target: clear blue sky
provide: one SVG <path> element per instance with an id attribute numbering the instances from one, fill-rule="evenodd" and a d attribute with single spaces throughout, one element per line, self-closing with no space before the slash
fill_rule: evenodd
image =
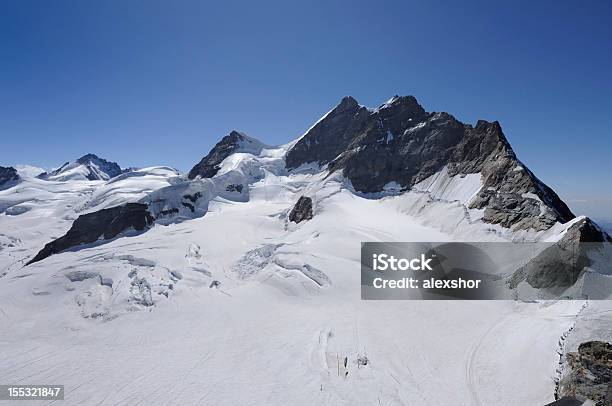
<path id="1" fill-rule="evenodd" d="M 170 165 L 187 171 L 225 134 L 235 127 L 270 144 L 283 143 L 298 136 L 345 95 L 352 95 L 365 105 L 377 106 L 394 94 L 413 94 L 428 111 L 447 111 L 463 121 L 473 123 L 478 119 L 499 120 L 517 154 L 537 175 L 561 194 L 577 212 L 612 218 L 612 7 L 608 1 L 413 2 L 357 1 L 242 1 L 46 1 L 6 0 L 0 6 L 0 165 L 27 163 L 50 168 L 91 151 L 126 166 Z"/>

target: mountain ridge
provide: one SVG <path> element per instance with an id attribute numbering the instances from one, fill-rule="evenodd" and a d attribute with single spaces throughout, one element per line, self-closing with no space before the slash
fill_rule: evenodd
<path id="1" fill-rule="evenodd" d="M 414 96 L 395 96 L 375 110 L 361 105 L 353 97 L 347 96 L 333 109 L 319 120 L 301 137 L 283 146 L 271 147 L 235 129 L 224 137 L 188 173 L 185 180 L 153 191 L 138 201 L 119 204 L 115 212 L 95 212 L 87 214 L 87 224 L 96 224 L 95 218 L 108 218 L 110 213 L 117 213 L 115 233 L 107 233 L 104 228 L 107 220 L 101 221 L 100 229 L 91 232 L 103 239 L 133 226 L 134 221 L 124 219 L 130 203 L 144 204 L 146 208 L 140 215 L 150 225 L 157 221 L 165 224 L 206 215 L 210 201 L 218 197 L 239 201 L 249 201 L 249 186 L 265 178 L 270 171 L 277 176 L 299 174 L 303 165 L 316 163 L 318 169 L 309 169 L 328 179 L 340 174 L 354 193 L 376 199 L 392 189 L 394 194 L 409 192 L 428 193 L 431 201 L 460 202 L 473 220 L 500 226 L 512 233 L 525 231 L 539 233 L 552 229 L 558 223 L 572 228 L 571 239 L 583 241 L 583 237 L 600 242 L 611 241 L 607 233 L 586 217 L 577 219 L 556 193 L 537 178 L 517 157 L 497 121 L 479 120 L 475 126 L 461 123 L 448 113 L 426 112 Z M 84 242 L 91 242 L 92 236 L 82 239 L 73 237 L 83 234 L 77 225 L 86 223 L 79 218 L 67 234 L 52 245 L 48 244 L 32 261 L 36 261 Z M 120 169 L 93 154 L 87 154 L 76 161 L 83 166 L 94 162 Z M 307 220 L 312 217 L 316 203 L 304 192 L 299 201 L 309 203 Z M 438 191 L 430 194 L 431 187 Z M 462 189 L 461 197 L 455 193 Z"/>
<path id="2" fill-rule="evenodd" d="M 44 172 L 36 177 L 43 180 L 54 180 L 58 181 L 75 180 L 87 180 L 91 181 L 100 180 L 108 180 L 125 172 L 118 164 L 99 157 L 95 154 L 91 153 L 87 153 L 76 160 L 71 162 L 66 162 L 58 168 L 50 172 Z"/>
<path id="3" fill-rule="evenodd" d="M 481 172 L 484 178 L 483 189 L 470 208 L 485 209 L 484 221 L 518 229 L 547 229 L 557 221 L 564 223 L 576 217 L 554 191 L 543 183 L 519 161 L 497 121 L 479 120 L 475 126 L 464 124 L 445 112 L 427 113 L 413 96 L 395 96 L 377 109 L 369 109 L 361 105 L 353 98 L 347 96 L 332 110 L 295 143 L 287 153 L 287 167 L 291 170 L 310 162 L 326 165 L 330 172 L 339 171 L 350 180 L 356 191 L 367 193 L 380 192 L 389 182 L 397 182 L 405 191 L 447 167 L 451 176 Z"/>

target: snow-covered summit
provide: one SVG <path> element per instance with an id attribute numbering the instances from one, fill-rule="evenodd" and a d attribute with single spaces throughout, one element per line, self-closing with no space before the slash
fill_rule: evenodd
<path id="1" fill-rule="evenodd" d="M 93 154 L 89 153 L 74 161 L 65 163 L 60 167 L 50 172 L 43 173 L 38 176 L 40 179 L 58 181 L 81 180 L 108 180 L 124 172 L 117 163 L 108 161 Z"/>
<path id="2" fill-rule="evenodd" d="M 191 169 L 188 175 L 188 179 L 193 179 L 197 176 L 204 178 L 211 178 L 218 172 L 219 166 L 223 160 L 232 154 L 237 153 L 249 153 L 257 156 L 267 146 L 255 138 L 250 137 L 243 133 L 233 130 L 214 146 L 212 150 L 197 164 Z"/>

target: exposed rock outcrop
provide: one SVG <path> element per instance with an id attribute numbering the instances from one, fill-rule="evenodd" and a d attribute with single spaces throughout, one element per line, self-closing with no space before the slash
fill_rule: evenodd
<path id="1" fill-rule="evenodd" d="M 569 227 L 561 239 L 544 250 L 513 274 L 509 281 L 510 289 L 516 288 L 520 282 L 525 281 L 531 286 L 538 289 L 560 289 L 567 288 L 575 284 L 587 267 L 593 264 L 589 254 L 593 251 L 599 251 L 603 248 L 602 244 L 612 242 L 611 238 L 588 218 L 582 218 Z"/>
<path id="2" fill-rule="evenodd" d="M 230 184 L 228 185 L 227 185 L 225 190 L 229 192 L 233 192 L 242 193 L 243 187 L 243 185 L 241 184 Z"/>
<path id="3" fill-rule="evenodd" d="M 199 176 L 203 178 L 211 178 L 216 175 L 220 168 L 222 161 L 230 155 L 237 152 L 247 152 L 258 153 L 263 146 L 260 142 L 237 131 L 231 131 L 230 134 L 222 138 L 204 158 L 189 171 L 188 178 L 193 179 Z"/>
<path id="4" fill-rule="evenodd" d="M 82 215 L 77 218 L 68 232 L 63 236 L 47 244 L 28 264 L 33 263 L 70 248 L 83 244 L 92 243 L 102 239 L 107 240 L 116 237 L 119 233 L 132 228 L 137 231 L 141 231 L 150 226 L 154 221 L 145 204 L 137 203 L 128 203 L 123 205 L 105 209 L 95 212 Z"/>
<path id="5" fill-rule="evenodd" d="M 330 112 L 311 129 L 288 153 L 286 157 L 286 164 L 288 168 L 295 168 L 303 164 L 311 162 L 328 163 L 346 150 L 355 137 L 363 128 L 370 116 L 368 109 L 359 105 L 355 99 L 349 96 L 342 99 L 339 105 Z"/>
<path id="6" fill-rule="evenodd" d="M 305 196 L 301 196 L 291 211 L 289 215 L 289 220 L 294 222 L 299 223 L 303 221 L 313 219 L 313 215 L 312 198 Z"/>
<path id="7" fill-rule="evenodd" d="M 382 191 L 387 183 L 396 182 L 405 190 L 446 168 L 451 176 L 477 173 L 481 174 L 484 185 L 477 197 L 470 204 L 470 208 L 484 209 L 484 221 L 518 229 L 546 230 L 557 221 L 564 223 L 575 217 L 570 210 L 554 192 L 535 177 L 517 158 L 505 137 L 498 122 L 479 121 L 475 126 L 463 124 L 448 113 L 427 113 L 412 96 L 402 97 L 396 96 L 377 109 L 371 110 L 359 105 L 352 97 L 345 97 L 340 104 L 314 126 L 288 151 L 286 163 L 289 170 L 311 161 L 326 165 L 331 172 L 339 171 L 350 180 L 356 191 L 367 193 Z"/>
<path id="8" fill-rule="evenodd" d="M 564 396 L 580 396 L 593 400 L 597 406 L 612 406 L 612 344 L 600 341 L 591 341 L 580 344 L 577 353 L 567 353 L 567 365 L 569 370 L 561 380 L 559 386 L 559 395 Z"/>
<path id="9" fill-rule="evenodd" d="M 12 167 L 6 167 L 0 166 L 0 186 L 7 184 L 10 182 L 19 180 L 20 179 L 16 169 Z"/>

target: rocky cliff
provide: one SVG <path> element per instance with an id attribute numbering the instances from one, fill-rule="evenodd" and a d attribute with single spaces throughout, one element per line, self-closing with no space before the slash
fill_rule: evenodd
<path id="1" fill-rule="evenodd" d="M 7 184 L 12 181 L 16 181 L 19 180 L 19 176 L 16 169 L 12 167 L 6 167 L 0 166 L 0 186 Z"/>
<path id="2" fill-rule="evenodd" d="M 567 361 L 569 370 L 560 383 L 559 390 L 559 394 L 563 396 L 580 396 L 585 397 L 594 401 L 596 406 L 612 406 L 612 344 L 600 341 L 591 341 L 580 344 L 577 352 L 567 354 Z"/>
<path id="3" fill-rule="evenodd" d="M 498 122 L 479 121 L 475 126 L 462 123 L 447 113 L 427 113 L 412 96 L 396 96 L 377 109 L 369 109 L 360 105 L 351 97 L 344 97 L 340 104 L 308 131 L 287 153 L 286 164 L 289 169 L 294 169 L 305 163 L 315 162 L 327 166 L 331 172 L 340 171 L 352 184 L 356 191 L 364 193 L 378 192 L 391 182 L 396 182 L 405 190 L 446 168 L 451 176 L 481 173 L 483 186 L 479 194 L 470 204 L 470 208 L 484 209 L 484 221 L 516 229 L 548 230 L 556 221 L 565 223 L 575 216 L 554 191 L 541 182 L 517 159 Z"/>
<path id="4" fill-rule="evenodd" d="M 28 264 L 34 263 L 57 253 L 82 244 L 92 243 L 103 239 L 107 240 L 115 237 L 124 231 L 131 229 L 141 231 L 153 224 L 154 219 L 149 213 L 145 204 L 137 203 L 127 203 L 127 204 L 82 215 L 77 218 L 68 232 L 63 236 L 47 244 Z"/>
<path id="5" fill-rule="evenodd" d="M 264 146 L 258 141 L 234 130 L 224 137 L 213 148 L 202 160 L 191 169 L 188 175 L 188 179 L 193 179 L 198 176 L 205 178 L 211 178 L 217 174 L 220 168 L 222 161 L 233 153 L 244 152 L 259 153 Z"/>

